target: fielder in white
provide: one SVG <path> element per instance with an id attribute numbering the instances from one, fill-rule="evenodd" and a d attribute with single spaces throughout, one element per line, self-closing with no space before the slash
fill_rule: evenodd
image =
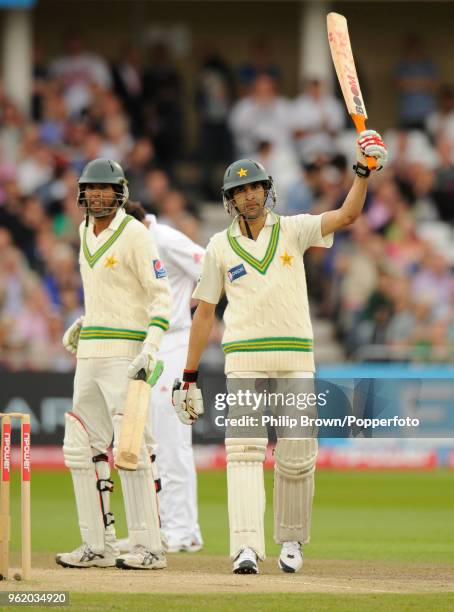
<path id="1" fill-rule="evenodd" d="M 184 368 L 187 353 L 191 323 L 190 302 L 194 287 L 202 271 L 202 262 L 205 250 L 182 233 L 169 226 L 157 222 L 155 215 L 146 215 L 140 204 L 129 202 L 126 207 L 126 211 L 147 226 L 156 244 L 168 275 L 172 297 L 172 309 L 169 328 L 164 337 L 157 357 L 165 362 L 165 369 L 151 395 L 150 426 L 154 439 L 148 442 L 150 455 L 156 452 L 158 471 L 162 485 L 159 495 L 161 530 L 165 538 L 167 552 L 196 551 L 202 548 L 203 543 L 198 522 L 196 473 L 192 445 L 192 431 L 189 425 L 181 423 L 172 407 L 170 393 L 174 381 Z M 155 452 L 153 447 L 154 440 L 158 444 Z"/>
<path id="2" fill-rule="evenodd" d="M 370 171 L 365 155 L 377 157 L 377 170 L 386 163 L 386 149 L 378 132 L 369 130 L 361 133 L 357 143 L 357 159 L 353 184 L 342 206 L 338 209 L 319 215 L 304 214 L 291 217 L 278 216 L 271 211 L 276 199 L 272 179 L 258 162 L 246 159 L 236 161 L 226 169 L 222 191 L 225 209 L 236 218 L 228 229 L 215 235 L 208 245 L 201 278 L 193 296 L 200 300 L 192 323 L 187 361 L 182 380 L 174 382 L 173 403 L 182 422 L 193 423 L 203 411 L 202 395 L 197 386 L 197 369 L 214 320 L 216 304 L 224 290 L 229 302 L 224 316 L 225 328 L 223 343 L 226 360 L 227 387 L 231 389 L 264 379 L 274 379 L 272 385 L 287 384 L 314 377 L 313 335 L 309 312 L 303 257 L 304 252 L 312 246 L 331 247 L 333 240 L 333 233 L 350 225 L 359 217 L 364 205 Z M 258 561 L 265 558 L 264 524 L 265 496 L 263 478 L 263 462 L 267 445 L 266 428 L 258 426 L 256 435 L 230 435 L 229 429 L 226 438 L 228 505 L 230 532 L 230 549 L 234 574 L 258 574 Z M 275 451 L 274 502 L 274 538 L 282 546 L 277 566 L 284 572 L 297 572 L 303 565 L 302 545 L 309 542 L 317 449 L 317 439 L 310 434 L 295 438 L 277 429 L 278 440 Z"/>
<path id="3" fill-rule="evenodd" d="M 167 566 L 160 533 L 157 497 L 151 460 L 144 439 L 137 471 L 119 470 L 124 500 L 131 551 L 120 557 L 109 500 L 112 487 L 107 451 L 114 439 L 114 454 L 119 435 L 129 380 L 143 370 L 149 379 L 156 367 L 156 357 L 163 334 L 169 325 L 171 298 L 168 281 L 155 244 L 146 228 L 123 210 L 128 198 L 127 182 L 120 164 L 106 159 L 95 159 L 85 167 L 79 180 L 78 205 L 85 209 L 86 221 L 80 225 L 81 246 L 79 260 L 84 290 L 85 314 L 68 329 L 62 340 L 66 348 L 78 356 L 74 384 L 74 412 L 67 413 L 63 451 L 66 466 L 71 470 L 77 507 L 82 545 L 74 551 L 57 555 L 56 562 L 65 567 L 116 566 L 123 569 L 159 569 Z"/>

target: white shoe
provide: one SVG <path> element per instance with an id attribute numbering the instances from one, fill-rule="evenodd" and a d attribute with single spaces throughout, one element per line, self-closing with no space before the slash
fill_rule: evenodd
<path id="1" fill-rule="evenodd" d="M 64 567 L 80 568 L 97 567 L 114 567 L 116 564 L 115 556 L 111 555 L 106 551 L 102 554 L 94 553 L 90 547 L 86 544 L 82 544 L 80 547 L 69 553 L 60 553 L 56 555 L 56 563 Z"/>
<path id="2" fill-rule="evenodd" d="M 300 570 L 303 564 L 303 554 L 300 543 L 295 541 L 289 541 L 282 544 L 281 552 L 278 561 L 278 565 L 281 570 L 288 573 L 294 573 Z"/>
<path id="3" fill-rule="evenodd" d="M 258 559 L 257 555 L 253 549 L 247 547 L 242 549 L 234 560 L 233 565 L 233 573 L 238 574 L 259 574 Z"/>
<path id="4" fill-rule="evenodd" d="M 167 567 L 167 561 L 164 553 L 153 553 L 145 547 L 141 545 L 137 545 L 128 553 L 124 554 L 116 559 L 116 566 L 121 569 L 162 569 Z"/>

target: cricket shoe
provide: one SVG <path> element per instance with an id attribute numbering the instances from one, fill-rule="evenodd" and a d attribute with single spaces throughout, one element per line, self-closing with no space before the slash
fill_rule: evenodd
<path id="1" fill-rule="evenodd" d="M 167 567 L 167 561 L 164 553 L 153 553 L 145 547 L 141 545 L 135 545 L 131 551 L 122 555 L 116 559 L 116 566 L 121 569 L 162 569 Z"/>
<path id="2" fill-rule="evenodd" d="M 253 549 L 247 547 L 242 549 L 234 560 L 233 565 L 233 574 L 258 574 L 259 572 L 257 555 Z"/>
<path id="3" fill-rule="evenodd" d="M 295 541 L 289 541 L 282 544 L 281 552 L 278 561 L 278 565 L 281 570 L 287 573 L 294 573 L 300 570 L 303 564 L 303 554 L 300 543 Z"/>
<path id="4" fill-rule="evenodd" d="M 82 544 L 80 547 L 69 553 L 60 553 L 56 555 L 56 563 L 63 567 L 78 568 L 101 567 L 114 567 L 116 564 L 115 556 L 111 555 L 106 551 L 102 554 L 93 552 L 93 550 L 86 544 Z"/>

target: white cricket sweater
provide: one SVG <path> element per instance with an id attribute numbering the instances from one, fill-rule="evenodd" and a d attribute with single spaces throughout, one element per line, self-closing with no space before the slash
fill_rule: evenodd
<path id="1" fill-rule="evenodd" d="M 158 349 L 163 333 L 168 329 L 171 306 L 171 298 L 168 280 L 154 241 L 146 227 L 120 209 L 107 229 L 95 236 L 91 218 L 87 228 L 83 222 L 80 227 L 81 246 L 79 260 L 83 284 L 85 305 L 84 323 L 80 334 L 77 354 L 77 358 L 104 357 L 135 357 L 140 351 L 144 340 L 151 341 Z"/>
<path id="2" fill-rule="evenodd" d="M 313 352 L 313 333 L 310 319 L 303 254 L 311 246 L 331 247 L 334 235 L 321 237 L 321 215 L 306 214 L 287 217 L 268 212 L 265 224 L 256 241 L 242 235 L 237 218 L 228 229 L 214 235 L 209 244 L 205 255 L 203 272 L 193 297 L 214 304 L 218 302 L 224 289 L 228 302 L 224 316 L 225 328 L 222 345 L 226 356 L 225 373 L 247 371 L 315 371 Z"/>

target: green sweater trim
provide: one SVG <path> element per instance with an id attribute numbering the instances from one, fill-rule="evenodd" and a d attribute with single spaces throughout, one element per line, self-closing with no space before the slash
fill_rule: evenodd
<path id="1" fill-rule="evenodd" d="M 96 263 L 106 252 L 114 243 L 118 238 L 121 234 L 126 226 L 134 217 L 127 215 L 121 223 L 118 228 L 105 244 L 103 244 L 95 253 L 91 254 L 88 247 L 86 240 L 87 231 L 87 227 L 84 228 L 83 239 L 83 252 L 86 259 L 90 267 L 93 268 Z"/>
<path id="2" fill-rule="evenodd" d="M 230 342 L 221 344 L 225 354 L 237 352 L 291 351 L 306 352 L 313 352 L 313 340 L 309 338 L 283 337 L 268 337 L 262 338 Z"/>
<path id="3" fill-rule="evenodd" d="M 149 326 L 155 326 L 160 328 L 166 332 L 169 328 L 169 321 L 166 319 L 162 317 L 154 317 L 147 326 L 151 327 Z"/>
<path id="4" fill-rule="evenodd" d="M 232 236 L 231 232 L 233 223 L 227 231 L 227 235 L 229 243 L 234 252 L 238 255 L 250 265 L 262 274 L 265 275 L 274 258 L 277 248 L 280 231 L 280 217 L 276 215 L 277 220 L 273 227 L 269 243 L 264 256 L 260 261 L 248 252 L 242 247 L 241 247 L 236 238 Z"/>
<path id="5" fill-rule="evenodd" d="M 112 339 L 123 340 L 144 341 L 147 333 L 139 330 L 121 329 L 97 326 L 92 326 L 88 327 L 82 327 L 79 338 L 81 340 L 114 340 Z"/>

